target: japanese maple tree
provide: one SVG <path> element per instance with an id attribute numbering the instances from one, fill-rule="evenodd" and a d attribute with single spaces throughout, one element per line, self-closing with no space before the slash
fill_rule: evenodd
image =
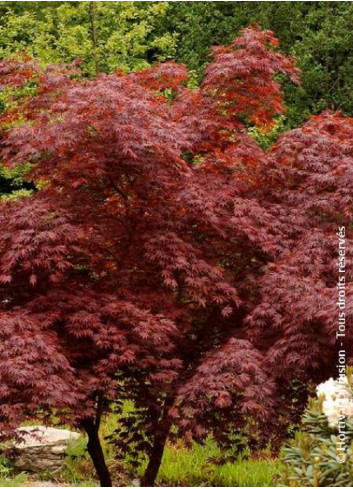
<path id="1" fill-rule="evenodd" d="M 6 165 L 33 164 L 29 176 L 38 186 L 33 196 L 1 203 L 0 234 L 0 289 L 1 385 L 0 432 L 8 435 L 29 415 L 48 417 L 54 408 L 60 419 L 86 431 L 89 438 L 88 448 L 102 485 L 112 485 L 99 440 L 100 418 L 113 407 L 118 410 L 124 400 L 133 400 L 134 411 L 120 421 L 125 435 L 113 439 L 120 451 L 144 451 L 150 459 L 141 484 L 153 486 L 173 424 L 185 436 L 202 439 L 210 432 L 220 443 L 249 426 L 249 419 L 260 424 L 263 438 L 268 439 L 280 401 L 282 375 L 274 375 L 273 359 L 281 357 L 287 379 L 299 348 L 307 348 L 312 336 L 304 331 L 308 322 L 318 328 L 308 307 L 299 312 L 298 291 L 279 278 L 311 287 L 318 274 L 325 275 L 323 262 L 333 258 L 333 249 L 328 246 L 308 273 L 302 263 L 311 262 L 309 226 L 317 224 L 316 245 L 330 234 L 337 215 L 350 219 L 350 193 L 339 190 L 340 179 L 348 182 L 350 148 L 343 163 L 336 162 L 326 182 L 323 170 L 330 165 L 327 155 L 320 161 L 315 143 L 318 133 L 327 154 L 340 156 L 339 140 L 349 141 L 351 123 L 340 116 L 327 115 L 339 129 L 333 145 L 325 122 L 311 122 L 296 132 L 286 134 L 267 155 L 246 132 L 249 123 L 265 131 L 284 109 L 278 75 L 287 75 L 297 84 L 299 74 L 292 61 L 276 51 L 277 41 L 271 32 L 254 27 L 245 30 L 237 40 L 225 47 L 215 48 L 202 85 L 198 90 L 187 89 L 187 69 L 171 62 L 134 74 L 99 75 L 95 80 L 82 79 L 77 66 L 40 68 L 34 61 L 1 63 L 0 84 L 5 87 L 30 83 L 35 94 L 20 99 L 2 118 L 2 158 Z M 314 167 L 301 167 L 306 149 L 314 154 L 323 179 L 317 178 Z M 315 347 L 301 366 L 308 377 L 316 364 Z M 331 211 L 331 222 L 319 213 Z M 292 324 L 294 308 L 299 320 Z M 310 301 L 309 293 L 301 300 Z"/>

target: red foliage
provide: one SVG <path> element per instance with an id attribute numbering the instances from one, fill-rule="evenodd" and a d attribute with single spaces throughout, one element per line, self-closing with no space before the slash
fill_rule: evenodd
<path id="1" fill-rule="evenodd" d="M 173 422 L 184 434 L 201 438 L 210 430 L 221 443 L 233 432 L 241 433 L 253 419 L 252 433 L 257 440 L 256 423 L 261 423 L 262 438 L 267 441 L 276 421 L 276 409 L 285 415 L 281 394 L 283 382 L 319 377 L 335 365 L 329 348 L 334 335 L 333 300 L 335 289 L 336 224 L 352 221 L 352 122 L 339 115 L 325 114 L 282 136 L 268 155 L 247 135 L 246 122 L 270 128 L 274 116 L 284 111 L 277 74 L 289 75 L 295 83 L 298 73 L 291 60 L 271 49 L 277 43 L 272 33 L 254 28 L 247 29 L 228 47 L 215 48 L 201 90 L 188 90 L 186 68 L 169 62 L 132 75 L 101 75 L 95 80 L 79 80 L 76 68 L 36 68 L 37 95 L 3 116 L 2 157 L 8 166 L 30 161 L 34 164 L 30 176 L 41 188 L 31 197 L 1 204 L 0 233 L 1 276 L 0 333 L 3 344 L 0 365 L 1 433 L 5 433 L 37 408 L 46 413 L 54 406 L 62 420 L 86 429 L 90 437 L 89 450 L 104 484 L 110 484 L 96 444 L 100 418 L 115 402 L 132 399 L 136 410 L 121 423 L 127 425 L 121 447 L 147 451 L 151 457 L 143 483 L 153 484 Z M 2 81 L 17 86 L 25 76 L 10 65 L 1 64 Z"/>
<path id="2" fill-rule="evenodd" d="M 257 125 L 267 125 L 272 123 L 272 118 L 284 111 L 283 102 L 280 89 L 280 84 L 274 79 L 274 75 L 281 74 L 289 76 L 294 83 L 298 83 L 298 69 L 293 67 L 293 61 L 268 47 L 277 46 L 278 42 L 271 31 L 262 31 L 256 25 L 242 31 L 242 35 L 237 38 L 228 46 L 217 46 L 212 49 L 213 61 L 206 69 L 206 76 L 203 89 L 210 94 L 217 102 L 221 110 L 229 116 L 237 117 L 244 116 Z"/>
<path id="3" fill-rule="evenodd" d="M 336 332 L 338 327 L 337 291 L 339 226 L 346 226 L 345 246 L 346 252 L 345 283 L 347 302 L 345 312 L 347 326 L 352 320 L 353 307 L 349 300 L 352 293 L 352 262 L 353 238 L 351 224 L 353 217 L 353 119 L 326 112 L 309 120 L 303 127 L 285 133 L 271 150 L 268 165 L 264 174 L 263 198 L 276 208 L 286 209 L 286 215 L 278 214 L 278 220 L 282 220 L 286 226 L 284 237 L 287 245 L 274 262 L 268 264 L 260 282 L 261 298 L 248 319 L 249 324 L 257 326 L 256 332 L 259 340 L 266 347 L 269 367 L 274 369 L 282 384 L 293 377 L 294 366 L 298 378 L 320 380 L 337 374 Z M 353 333 L 347 328 L 345 342 L 348 362 L 352 362 Z"/>

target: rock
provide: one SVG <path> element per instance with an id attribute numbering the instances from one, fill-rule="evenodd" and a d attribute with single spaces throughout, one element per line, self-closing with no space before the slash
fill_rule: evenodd
<path id="1" fill-rule="evenodd" d="M 35 472 L 41 472 L 49 470 L 52 473 L 58 471 L 63 465 L 64 457 L 70 443 L 80 438 L 81 434 L 64 429 L 60 429 L 42 426 L 28 426 L 17 429 L 18 433 L 21 437 L 21 441 L 16 442 L 14 445 L 17 454 L 14 463 L 17 468 L 24 471 Z"/>

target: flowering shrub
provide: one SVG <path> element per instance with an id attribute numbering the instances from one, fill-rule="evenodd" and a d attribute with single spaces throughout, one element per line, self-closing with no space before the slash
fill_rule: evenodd
<path id="1" fill-rule="evenodd" d="M 283 483 L 290 487 L 304 486 L 309 487 L 351 487 L 353 483 L 353 378 L 351 374 L 338 380 L 331 378 L 316 388 L 317 398 L 311 399 L 303 418 L 303 431 L 296 434 L 295 438 L 283 451 L 283 459 L 286 464 L 287 470 L 283 477 Z"/>
<path id="2" fill-rule="evenodd" d="M 317 386 L 316 390 L 318 397 L 322 399 L 322 411 L 326 416 L 330 427 L 334 428 L 338 427 L 340 420 L 340 414 L 349 418 L 353 417 L 353 396 L 352 389 L 349 383 L 347 376 L 343 376 L 340 381 L 332 378 Z"/>

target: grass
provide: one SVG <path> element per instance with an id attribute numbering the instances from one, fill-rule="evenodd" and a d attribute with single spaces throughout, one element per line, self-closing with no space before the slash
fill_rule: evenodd
<path id="1" fill-rule="evenodd" d="M 168 447 L 163 458 L 162 464 L 157 482 L 161 486 L 184 486 L 243 487 L 271 487 L 276 485 L 277 476 L 281 469 L 281 463 L 274 459 L 246 459 L 239 457 L 237 461 L 220 465 L 216 465 L 209 462 L 209 458 L 219 457 L 220 453 L 216 446 L 212 440 L 208 440 L 205 446 L 196 444 L 190 449 L 183 447 Z"/>
<path id="2" fill-rule="evenodd" d="M 27 480 L 27 476 L 26 475 L 21 473 L 22 474 L 16 474 L 15 476 L 7 477 L 3 479 L 1 476 L 0 480 L 0 487 L 19 487 L 23 485 L 26 481 Z"/>
<path id="3" fill-rule="evenodd" d="M 82 437 L 70 445 L 69 445 L 65 462 L 63 468 L 59 474 L 59 479 L 63 482 L 69 483 L 72 487 L 80 487 L 84 482 L 87 487 L 92 487 L 96 486 L 94 470 L 86 450 L 86 439 Z"/>
<path id="4" fill-rule="evenodd" d="M 191 449 L 180 444 L 166 448 L 156 485 L 161 487 L 166 486 L 176 487 L 181 486 L 187 487 L 191 486 L 200 487 L 208 486 L 219 487 L 275 487 L 282 467 L 278 460 L 265 458 L 265 453 L 263 459 L 246 459 L 239 457 L 237 461 L 220 465 L 210 463 L 208 459 L 220 457 L 220 453 L 214 442 L 210 438 L 205 445 L 194 444 Z M 84 484 L 90 487 L 95 486 L 94 473 L 90 462 L 84 450 L 86 441 L 82 438 L 76 446 L 70 448 L 65 466 L 59 479 L 77 488 Z M 129 467 L 120 467 L 114 466 L 116 484 L 131 485 L 132 480 L 142 475 L 142 470 L 138 473 L 123 474 L 123 470 Z M 113 462 L 111 453 L 107 453 L 107 457 L 110 467 Z"/>
<path id="5" fill-rule="evenodd" d="M 14 474 L 12 464 L 5 457 L 0 455 L 0 487 L 17 487 L 23 483 L 26 479 L 26 475 L 21 473 L 22 474 Z"/>
<path id="6" fill-rule="evenodd" d="M 255 459 L 247 454 L 241 456 L 234 462 L 221 465 L 211 463 L 210 459 L 220 459 L 221 453 L 214 442 L 210 437 L 204 445 L 194 443 L 190 449 L 182 441 L 166 447 L 156 485 L 161 487 L 166 486 L 189 486 L 202 487 L 206 486 L 221 487 L 272 487 L 278 485 L 278 476 L 284 468 L 278 460 L 269 457 L 269 453 L 264 452 Z M 86 451 L 86 439 L 82 437 L 69 447 L 64 466 L 60 473 L 53 476 L 47 473 L 37 477 L 37 480 L 47 481 L 54 479 L 58 485 L 68 485 L 74 487 L 97 487 L 94 469 Z M 143 466 L 140 472 L 133 472 L 127 462 L 116 462 L 112 448 L 105 442 L 104 447 L 107 462 L 113 475 L 116 485 L 125 486 L 131 485 L 133 480 L 142 475 Z M 0 487 L 18 487 L 29 484 L 31 477 L 25 474 L 17 474 L 6 459 L 0 457 Z M 102 439 L 114 429 L 118 420 L 112 415 L 102 424 Z"/>

